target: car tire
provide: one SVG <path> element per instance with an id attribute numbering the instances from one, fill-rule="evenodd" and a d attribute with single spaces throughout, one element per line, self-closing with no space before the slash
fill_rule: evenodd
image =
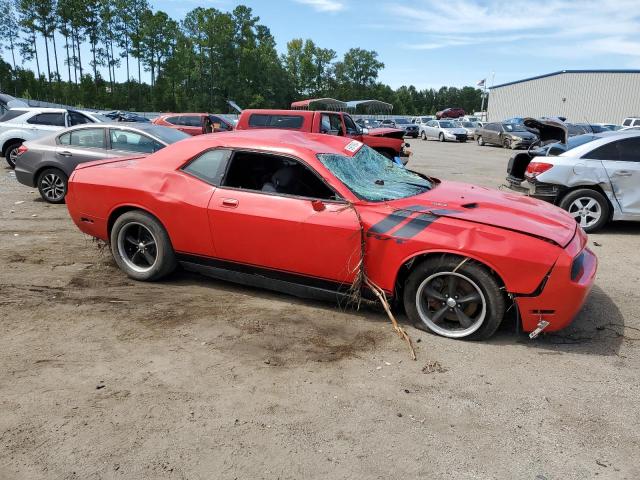
<path id="1" fill-rule="evenodd" d="M 446 140 L 443 133 L 440 133 L 439 136 L 439 141 L 441 142 L 445 142 Z"/>
<path id="2" fill-rule="evenodd" d="M 111 251 L 117 266 L 131 278 L 140 281 L 153 281 L 161 279 L 172 272 L 177 266 L 175 254 L 169 237 L 165 229 L 157 219 L 148 213 L 138 210 L 134 210 L 123 213 L 115 222 L 110 235 Z"/>
<path id="3" fill-rule="evenodd" d="M 64 203 L 68 185 L 68 178 L 66 174 L 57 168 L 47 168 L 40 173 L 37 180 L 37 187 L 42 199 L 51 204 L 59 204 Z"/>
<path id="4" fill-rule="evenodd" d="M 428 138 L 425 131 L 424 130 L 421 134 L 421 137 L 423 141 L 427 141 L 428 139 Z"/>
<path id="5" fill-rule="evenodd" d="M 9 144 L 6 148 L 4 153 L 5 159 L 8 164 L 10 168 L 15 169 L 15 164 L 17 156 L 17 152 L 18 148 L 22 145 L 22 142 L 16 142 Z"/>
<path id="6" fill-rule="evenodd" d="M 490 338 L 500 326 L 505 313 L 505 300 L 498 282 L 488 269 L 474 261 L 451 255 L 446 255 L 428 259 L 415 266 L 406 280 L 403 296 L 403 301 L 406 313 L 410 320 L 420 328 L 426 327 L 429 332 L 449 338 L 472 340 L 484 340 Z"/>
<path id="7" fill-rule="evenodd" d="M 591 233 L 597 231 L 607 224 L 611 216 L 611 207 L 606 197 L 598 191 L 590 189 L 578 189 L 570 192 L 560 200 L 559 206 L 570 214 L 583 229 L 587 233 Z"/>
<path id="8" fill-rule="evenodd" d="M 504 138 L 503 141 L 503 147 L 506 149 L 510 149 L 512 148 L 511 144 L 511 140 L 508 138 Z"/>
<path id="9" fill-rule="evenodd" d="M 484 140 L 483 140 L 482 136 L 477 136 L 476 141 L 479 146 L 484 146 L 485 144 Z"/>

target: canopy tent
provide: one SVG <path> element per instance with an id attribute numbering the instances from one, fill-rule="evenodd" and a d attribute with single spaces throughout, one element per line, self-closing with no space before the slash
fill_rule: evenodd
<path id="1" fill-rule="evenodd" d="M 290 107 L 295 110 L 330 110 L 339 111 L 343 110 L 347 108 L 347 104 L 339 100 L 334 99 L 330 98 L 321 98 L 317 99 L 310 99 L 299 101 L 293 102 Z"/>
<path id="2" fill-rule="evenodd" d="M 347 109 L 353 113 L 372 114 L 391 114 L 393 109 L 393 105 L 389 103 L 384 102 L 377 100 L 357 100 L 346 102 Z"/>

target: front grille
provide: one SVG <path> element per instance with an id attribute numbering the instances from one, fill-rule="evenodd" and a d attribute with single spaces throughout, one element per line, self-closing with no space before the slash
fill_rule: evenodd
<path id="1" fill-rule="evenodd" d="M 465 134 L 456 134 L 456 139 L 459 140 L 467 140 L 467 135 Z"/>

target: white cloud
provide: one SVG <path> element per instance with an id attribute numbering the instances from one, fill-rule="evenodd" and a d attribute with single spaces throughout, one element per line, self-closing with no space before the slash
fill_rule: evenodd
<path id="1" fill-rule="evenodd" d="M 337 12 L 343 10 L 345 6 L 343 2 L 338 0 L 295 0 L 299 3 L 311 6 L 313 8 L 317 11 L 324 12 Z"/>
<path id="2" fill-rule="evenodd" d="M 396 19 L 391 23 L 401 30 L 414 33 L 421 39 L 404 47 L 420 50 L 432 50 L 449 47 L 479 44 L 488 49 L 487 43 L 498 47 L 511 47 L 511 51 L 520 55 L 535 55 L 539 52 L 553 51 L 553 56 L 568 58 L 583 58 L 589 55 L 618 55 L 640 59 L 640 43 L 637 39 L 637 34 L 640 30 L 640 2 L 636 0 L 585 0 L 578 2 L 571 0 L 538 0 L 534 1 L 490 0 L 415 0 L 410 4 L 385 6 L 386 13 Z"/>

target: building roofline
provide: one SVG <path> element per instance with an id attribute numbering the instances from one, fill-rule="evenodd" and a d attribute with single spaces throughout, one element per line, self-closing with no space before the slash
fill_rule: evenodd
<path id="1" fill-rule="evenodd" d="M 505 83 L 489 87 L 489 90 L 511 85 L 539 79 L 563 74 L 568 73 L 629 73 L 640 74 L 640 70 L 636 69 L 603 69 L 599 70 L 563 70 L 541 75 Z"/>

